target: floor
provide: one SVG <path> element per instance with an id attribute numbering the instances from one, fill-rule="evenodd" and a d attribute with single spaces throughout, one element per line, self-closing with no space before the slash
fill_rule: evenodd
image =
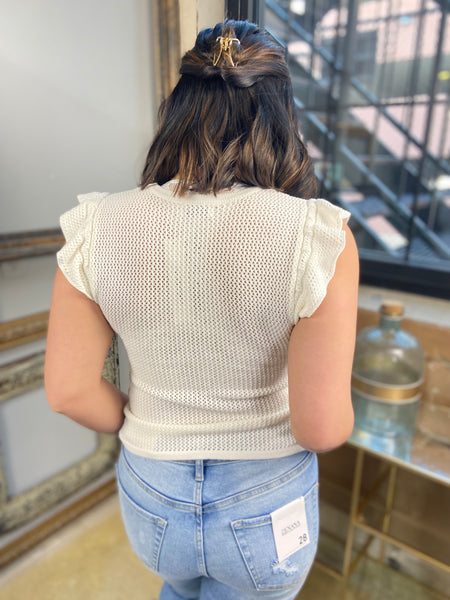
<path id="1" fill-rule="evenodd" d="M 131 550 L 120 518 L 117 497 L 113 496 L 7 568 L 0 574 L 0 600 L 124 600 L 157 600 L 162 581 L 146 570 Z M 339 580 L 318 565 L 314 565 L 308 580 L 297 598 L 304 600 L 433 600 L 440 597 L 425 591 L 417 584 L 392 570 L 382 567 L 372 560 L 364 559 L 350 579 L 347 589 L 343 591 Z M 321 544 L 326 543 L 325 537 Z"/>

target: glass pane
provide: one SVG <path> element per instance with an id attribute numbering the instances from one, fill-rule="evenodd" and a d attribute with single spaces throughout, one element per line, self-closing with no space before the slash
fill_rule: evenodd
<path id="1" fill-rule="evenodd" d="M 314 161 L 324 196 L 352 211 L 354 217 L 350 222 L 360 248 L 385 252 L 385 257 L 410 264 L 417 259 L 434 268 L 450 270 L 450 22 L 440 4 L 432 0 L 411 0 L 395 3 L 384 0 L 264 0 L 264 24 L 286 47 L 303 133 Z"/>

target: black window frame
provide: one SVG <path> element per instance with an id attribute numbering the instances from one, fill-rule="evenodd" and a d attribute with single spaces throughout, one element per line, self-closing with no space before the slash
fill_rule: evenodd
<path id="1" fill-rule="evenodd" d="M 411 257 L 407 260 L 388 255 L 382 251 L 360 248 L 360 282 L 365 284 L 441 298 L 450 299 L 450 261 L 437 261 L 429 262 Z M 249 19 L 264 27 L 264 16 L 265 0 L 226 0 L 225 12 L 228 18 L 237 19 Z M 333 189 L 328 190 L 321 188 L 331 201 L 339 201 L 335 196 Z M 437 0 L 443 11 L 448 10 L 450 2 Z"/>

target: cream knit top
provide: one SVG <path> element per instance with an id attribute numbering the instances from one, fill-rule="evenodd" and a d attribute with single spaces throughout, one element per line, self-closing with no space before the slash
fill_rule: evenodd
<path id="1" fill-rule="evenodd" d="M 62 215 L 60 223 L 67 242 L 57 255 L 59 267 L 72 285 L 98 304 L 109 323 L 123 340 L 131 366 L 129 401 L 119 436 L 126 448 L 138 455 L 161 459 L 253 459 L 285 456 L 302 450 L 290 432 L 287 372 L 287 352 L 290 333 L 298 319 L 311 316 L 325 297 L 327 285 L 334 273 L 336 260 L 346 244 L 341 222 L 351 214 L 321 199 L 304 200 L 275 191 L 249 187 L 228 190 L 216 196 L 193 194 L 175 198 L 170 188 L 152 184 L 143 190 L 137 189 L 114 194 L 96 192 L 78 197 L 79 205 Z"/>

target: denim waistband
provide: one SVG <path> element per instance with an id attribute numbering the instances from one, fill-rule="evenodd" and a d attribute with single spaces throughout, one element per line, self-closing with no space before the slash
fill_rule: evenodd
<path id="1" fill-rule="evenodd" d="M 260 494 L 272 488 L 283 485 L 303 471 L 316 460 L 315 455 L 307 450 L 283 458 L 250 460 L 193 460 L 186 463 L 173 461 L 163 461 L 137 456 L 122 448 L 121 456 L 123 460 L 119 460 L 118 469 L 118 480 L 125 478 L 133 480 L 138 488 L 164 503 L 169 503 L 181 508 L 185 502 L 191 508 L 197 501 L 194 491 L 196 484 L 206 482 L 202 493 L 204 505 L 211 505 L 221 506 L 229 501 L 238 501 L 254 494 Z"/>
<path id="2" fill-rule="evenodd" d="M 211 466 L 227 464 L 248 463 L 254 463 L 264 461 L 277 461 L 278 464 L 295 464 L 305 453 L 305 455 L 309 453 L 309 451 L 306 450 L 298 452 L 283 457 L 271 458 L 245 459 L 205 459 L 189 460 L 190 459 L 181 460 L 183 459 L 167 461 L 176 464 L 194 466 L 200 463 L 204 466 Z"/>
<path id="3" fill-rule="evenodd" d="M 169 461 L 175 464 L 186 465 L 192 466 L 200 462 L 205 466 L 212 466 L 222 464 L 226 464 L 236 462 L 230 459 L 204 459 L 202 460 L 175 460 Z"/>

